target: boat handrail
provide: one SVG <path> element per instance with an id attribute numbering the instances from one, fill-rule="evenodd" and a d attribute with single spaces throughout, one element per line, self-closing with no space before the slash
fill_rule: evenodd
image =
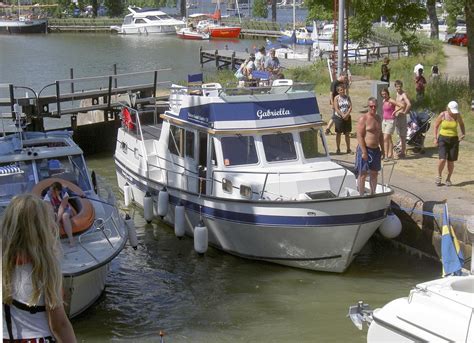
<path id="1" fill-rule="evenodd" d="M 114 245 L 110 240 L 109 237 L 112 233 L 112 231 L 108 224 L 109 223 L 119 237 L 123 237 L 118 229 L 117 223 L 114 219 L 115 210 L 113 210 L 111 214 L 107 219 L 100 218 L 96 218 L 90 229 L 78 236 L 78 241 L 82 249 L 84 249 L 96 262 L 100 262 L 98 258 L 88 249 L 86 247 L 85 243 L 82 242 L 82 239 L 87 236 L 98 233 L 101 233 L 105 238 L 113 250 L 117 248 Z"/>
<path id="2" fill-rule="evenodd" d="M 235 174 L 246 174 L 261 175 L 265 175 L 265 179 L 261 191 L 258 192 L 263 199 L 263 195 L 268 192 L 265 190 L 269 175 L 281 175 L 302 174 L 317 173 L 335 171 L 344 170 L 344 175 L 338 190 L 337 195 L 339 197 L 343 186 L 345 181 L 348 174 L 348 169 L 341 166 L 334 168 L 329 168 L 317 170 L 295 171 L 289 171 L 285 172 L 277 171 L 273 172 L 263 171 L 243 171 L 221 170 L 216 169 L 212 171 L 212 176 L 210 181 L 220 182 L 214 178 L 214 174 L 218 172 L 230 173 Z M 211 194 L 213 194 L 213 184 L 212 182 Z"/>

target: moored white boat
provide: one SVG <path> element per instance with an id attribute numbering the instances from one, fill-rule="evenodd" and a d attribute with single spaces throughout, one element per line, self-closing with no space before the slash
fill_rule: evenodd
<path id="1" fill-rule="evenodd" d="M 164 203 L 158 202 L 158 207 L 168 209 L 160 214 L 168 222 L 175 223 L 175 208 L 180 202 L 184 207 L 186 220 L 178 218 L 180 223 L 186 222 L 186 234 L 193 236 L 195 226 L 202 220 L 208 229 L 210 244 L 226 252 L 246 258 L 267 261 L 307 269 L 336 272 L 344 271 L 385 218 L 392 191 L 388 186 L 377 185 L 376 194 L 362 197 L 357 191 L 356 179 L 351 171 L 331 161 L 327 150 L 322 121 L 314 92 L 292 84 L 292 80 L 278 80 L 272 87 L 253 89 L 224 89 L 218 84 L 205 84 L 199 89 L 177 86 L 171 87 L 170 108 L 158 119 L 134 111 L 137 119 L 134 125 L 119 129 L 115 158 L 119 186 L 140 205 L 156 203 L 163 191 L 170 200 Z M 155 124 L 144 125 L 144 121 Z"/>
<path id="2" fill-rule="evenodd" d="M 209 33 L 201 32 L 196 30 L 189 27 L 185 27 L 187 28 L 182 28 L 180 29 L 176 32 L 177 36 L 183 39 L 196 40 L 208 40 L 210 37 Z"/>
<path id="3" fill-rule="evenodd" d="M 350 312 L 351 318 L 362 314 L 363 320 L 370 322 L 367 337 L 367 342 L 474 342 L 474 276 L 469 276 L 452 276 L 418 284 L 410 291 L 409 296 L 393 300 L 381 308 L 371 311 L 364 309 L 362 304 L 358 307 L 363 310 L 357 313 L 356 307 L 351 307 L 354 313 Z M 358 327 L 362 327 L 360 320 Z"/>
<path id="4" fill-rule="evenodd" d="M 56 181 L 66 186 L 71 193 L 69 203 L 76 213 L 72 218 L 75 246 L 71 248 L 67 238 L 61 238 L 61 245 L 64 254 L 61 263 L 63 278 L 65 309 L 68 316 L 73 317 L 83 312 L 94 303 L 103 292 L 110 262 L 121 252 L 127 240 L 127 230 L 125 222 L 118 212 L 112 191 L 102 183 L 97 183 L 98 194 L 94 193 L 95 184 L 86 166 L 81 150 L 73 141 L 69 132 L 25 132 L 0 138 L 0 213 L 16 194 L 31 192 L 43 197 L 51 183 Z"/>
<path id="5" fill-rule="evenodd" d="M 111 30 L 120 34 L 174 34 L 176 31 L 185 26 L 185 21 L 174 19 L 164 12 L 157 9 L 142 8 L 129 6 L 128 9 L 130 13 L 124 17 L 123 25 L 119 26 L 111 26 Z"/>

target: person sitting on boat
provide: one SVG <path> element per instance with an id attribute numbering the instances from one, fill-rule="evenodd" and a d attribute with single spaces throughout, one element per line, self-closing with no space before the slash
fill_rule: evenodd
<path id="1" fill-rule="evenodd" d="M 279 61 L 278 57 L 276 57 L 276 53 L 275 49 L 272 48 L 270 51 L 270 57 L 266 59 L 265 64 L 265 71 L 267 71 L 271 73 L 271 78 L 274 79 L 280 79 L 284 78 L 284 76 L 282 72 L 282 68 Z"/>
<path id="2" fill-rule="evenodd" d="M 74 246 L 74 241 L 72 231 L 72 226 L 71 222 L 72 210 L 68 202 L 69 194 L 66 188 L 63 188 L 60 182 L 54 182 L 50 187 L 43 199 L 43 200 L 51 203 L 56 214 L 56 220 L 58 225 L 62 226 L 67 235 L 69 240 L 70 246 Z"/>

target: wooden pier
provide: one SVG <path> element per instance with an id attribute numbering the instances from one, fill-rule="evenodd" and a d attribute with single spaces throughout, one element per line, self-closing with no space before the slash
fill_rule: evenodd
<path id="1" fill-rule="evenodd" d="M 219 50 L 203 50 L 201 46 L 200 51 L 200 60 L 201 68 L 205 64 L 210 62 L 214 62 L 217 69 L 229 69 L 234 70 L 238 68 L 249 56 L 249 52 L 236 51 L 232 50 L 223 49 Z M 281 66 L 285 68 L 296 67 L 300 67 L 307 66 L 313 64 L 309 56 L 307 60 L 301 59 L 291 59 L 279 58 Z M 311 50 L 307 53 L 310 54 Z"/>

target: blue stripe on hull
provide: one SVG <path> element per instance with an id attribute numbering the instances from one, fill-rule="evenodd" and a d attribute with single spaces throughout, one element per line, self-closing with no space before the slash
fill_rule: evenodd
<path id="1" fill-rule="evenodd" d="M 176 205 L 180 200 L 186 209 L 202 213 L 204 216 L 222 220 L 262 226 L 306 227 L 346 225 L 359 225 L 364 223 L 383 219 L 385 215 L 386 209 L 379 210 L 366 213 L 325 216 L 313 216 L 309 217 L 295 216 L 266 215 L 246 213 L 223 210 L 201 205 L 197 203 L 176 197 L 170 194 L 169 200 L 172 205 Z M 134 179 L 135 186 L 144 192 L 151 190 L 150 187 Z M 117 165 L 116 166 L 118 171 L 128 180 L 125 171 Z M 154 194 L 160 191 L 153 187 Z"/>

